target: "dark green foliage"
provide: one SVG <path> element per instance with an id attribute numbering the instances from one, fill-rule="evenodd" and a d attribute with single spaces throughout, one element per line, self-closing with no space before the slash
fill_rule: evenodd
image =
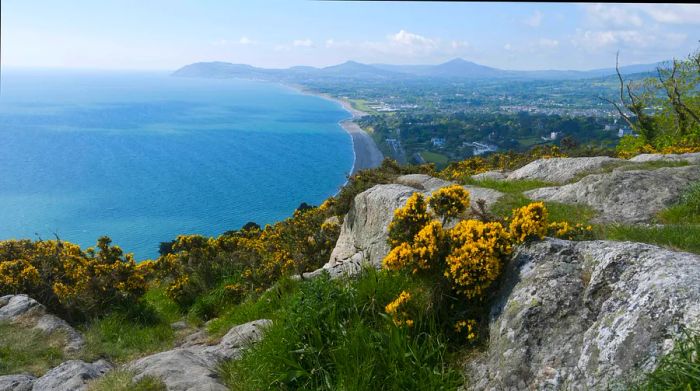
<path id="1" fill-rule="evenodd" d="M 240 229 L 246 231 L 257 230 L 261 230 L 261 229 L 260 225 L 252 221 L 247 223 Z"/>
<path id="2" fill-rule="evenodd" d="M 302 202 L 296 209 L 296 211 L 302 212 L 313 209 L 315 207 L 310 205 L 305 202 Z"/>
<path id="3" fill-rule="evenodd" d="M 159 249 L 159 253 L 162 257 L 163 256 L 173 253 L 173 245 L 174 245 L 176 241 L 172 240 L 173 241 L 160 242 Z"/>

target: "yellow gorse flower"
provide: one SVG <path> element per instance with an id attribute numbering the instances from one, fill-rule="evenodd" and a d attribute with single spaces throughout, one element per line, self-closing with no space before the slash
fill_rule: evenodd
<path id="1" fill-rule="evenodd" d="M 462 320 L 455 322 L 454 329 L 456 333 L 464 333 L 468 342 L 475 340 L 477 336 L 476 331 L 476 320 Z"/>
<path id="2" fill-rule="evenodd" d="M 470 205 L 470 196 L 468 191 L 459 185 L 451 185 L 439 189 L 430 196 L 428 203 L 434 212 L 445 220 L 455 217 L 464 212 Z"/>
<path id="3" fill-rule="evenodd" d="M 457 291 L 461 292 L 470 298 L 480 295 L 497 279 L 500 274 L 502 266 L 502 257 L 510 253 L 512 249 L 510 242 L 510 236 L 499 222 L 484 223 L 476 220 L 467 220 L 459 223 L 450 232 L 453 247 L 446 259 L 446 268 L 444 275 L 453 282 Z"/>
<path id="4" fill-rule="evenodd" d="M 396 299 L 385 306 L 385 312 L 391 316 L 394 323 L 398 326 L 405 324 L 409 327 L 412 327 L 414 323 L 412 320 L 406 318 L 408 315 L 406 311 L 402 311 L 406 304 L 411 300 L 411 296 L 409 292 L 402 291 Z"/>
<path id="5" fill-rule="evenodd" d="M 547 231 L 547 216 L 548 214 L 543 202 L 536 202 L 515 210 L 509 226 L 510 232 L 513 238 L 517 243 L 521 243 L 530 238 L 543 238 Z"/>
<path id="6" fill-rule="evenodd" d="M 415 236 L 432 218 L 428 213 L 424 196 L 420 193 L 414 193 L 408 199 L 404 206 L 395 210 L 393 219 L 388 227 L 389 237 L 389 243 L 392 248 L 404 242 L 411 242 Z"/>

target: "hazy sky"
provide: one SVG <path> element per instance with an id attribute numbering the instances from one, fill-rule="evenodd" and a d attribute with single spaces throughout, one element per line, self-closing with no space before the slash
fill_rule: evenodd
<path id="1" fill-rule="evenodd" d="M 2 0 L 1 21 L 2 65 L 9 66 L 133 69 L 174 69 L 192 62 L 217 60 L 268 67 L 285 67 L 293 65 L 327 66 L 351 59 L 367 63 L 431 64 L 459 57 L 486 65 L 508 69 L 587 69 L 614 66 L 615 52 L 620 49 L 622 64 L 651 62 L 685 56 L 699 47 L 700 31 L 700 5 L 678 5 L 503 3 L 430 3 L 309 1 L 119 0 Z"/>

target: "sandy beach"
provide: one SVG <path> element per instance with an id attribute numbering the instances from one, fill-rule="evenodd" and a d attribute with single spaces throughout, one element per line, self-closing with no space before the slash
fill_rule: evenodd
<path id="1" fill-rule="evenodd" d="M 339 103 L 342 107 L 352 115 L 352 118 L 341 121 L 340 124 L 343 128 L 352 138 L 354 154 L 354 162 L 351 174 L 354 174 L 360 170 L 377 167 L 382 163 L 384 156 L 370 135 L 363 130 L 355 121 L 357 119 L 368 114 L 362 111 L 356 109 L 348 102 L 342 99 L 331 96 L 327 94 L 311 91 L 303 87 L 297 85 L 292 87 L 303 93 L 313 95 Z"/>

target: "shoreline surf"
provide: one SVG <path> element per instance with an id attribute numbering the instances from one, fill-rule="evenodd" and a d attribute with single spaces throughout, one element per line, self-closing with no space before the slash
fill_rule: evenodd
<path id="1" fill-rule="evenodd" d="M 382 163 L 384 156 L 377 146 L 372 137 L 359 126 L 355 120 L 369 114 L 355 108 L 346 100 L 332 96 L 328 94 L 311 90 L 303 86 L 286 84 L 289 87 L 303 94 L 314 96 L 331 101 L 338 104 L 351 115 L 351 118 L 339 121 L 339 125 L 350 135 L 353 149 L 353 165 L 351 169 L 351 176 L 361 170 L 378 167 Z"/>

